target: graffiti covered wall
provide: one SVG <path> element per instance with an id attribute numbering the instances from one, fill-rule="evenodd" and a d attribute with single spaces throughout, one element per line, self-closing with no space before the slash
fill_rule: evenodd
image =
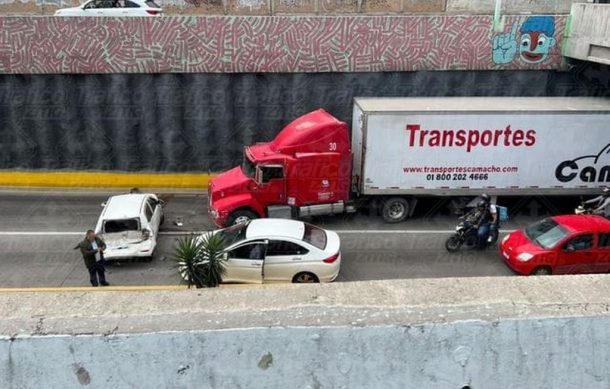
<path id="1" fill-rule="evenodd" d="M 348 16 L 326 17 L 304 16 L 244 17 L 210 16 L 206 17 L 180 16 L 157 18 L 68 18 L 46 17 L 0 17 L 0 73 L 24 74 L 75 73 L 228 73 L 289 72 L 364 72 L 442 70 L 533 69 L 559 69 L 561 65 L 560 47 L 566 20 L 566 16 L 507 16 L 503 32 L 493 33 L 491 16 L 431 16 Z"/>

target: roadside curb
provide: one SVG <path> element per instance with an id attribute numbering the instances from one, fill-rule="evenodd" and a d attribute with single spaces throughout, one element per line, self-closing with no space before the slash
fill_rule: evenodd
<path id="1" fill-rule="evenodd" d="M 43 195 L 68 197 L 69 196 L 107 196 L 127 193 L 130 188 L 92 187 L 52 187 L 30 186 L 0 186 L 0 194 L 30 194 L 37 193 Z M 168 196 L 201 197 L 207 197 L 207 189 L 194 188 L 196 189 L 180 188 L 152 187 L 142 188 L 138 187 L 143 192 L 154 193 L 160 196 Z"/>
<path id="2" fill-rule="evenodd" d="M 244 289 L 251 288 L 269 288 L 280 287 L 293 284 L 281 284 L 222 284 L 217 288 L 204 288 L 198 289 L 194 287 L 188 288 L 185 284 L 173 285 L 166 285 L 118 286 L 96 287 L 87 286 L 65 287 L 50 287 L 0 288 L 0 294 L 19 293 L 59 293 L 82 292 L 140 292 L 163 291 L 189 291 L 187 290 L 197 291 L 215 289 L 229 289 L 240 288 Z"/>
<path id="3" fill-rule="evenodd" d="M 205 190 L 209 182 L 215 175 L 206 173 L 178 173 L 156 172 L 117 172 L 95 171 L 0 171 L 0 187 L 17 188 L 82 188 L 87 189 L 98 188 L 113 189 L 138 187 L 139 188 L 166 188 L 175 190 L 190 189 Z"/>

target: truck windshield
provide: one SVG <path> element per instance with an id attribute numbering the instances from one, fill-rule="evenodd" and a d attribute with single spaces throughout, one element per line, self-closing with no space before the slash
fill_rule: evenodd
<path id="1" fill-rule="evenodd" d="M 568 231 L 552 219 L 545 219 L 530 226 L 525 229 L 525 234 L 528 239 L 542 247 L 548 249 L 552 248 L 568 235 Z"/>
<path id="2" fill-rule="evenodd" d="M 255 178 L 256 170 L 256 166 L 253 162 L 249 160 L 249 159 L 244 152 L 244 154 L 242 168 L 243 173 L 248 177 L 253 179 Z"/>
<path id="3" fill-rule="evenodd" d="M 326 248 L 327 240 L 326 232 L 322 229 L 307 223 L 304 223 L 305 225 L 303 240 L 304 241 L 318 248 L 323 250 Z"/>
<path id="4" fill-rule="evenodd" d="M 234 225 L 221 230 L 216 234 L 220 235 L 224 240 L 226 245 L 229 246 L 236 242 L 243 240 L 246 236 L 247 227 L 249 223 L 240 223 L 235 225 Z"/>

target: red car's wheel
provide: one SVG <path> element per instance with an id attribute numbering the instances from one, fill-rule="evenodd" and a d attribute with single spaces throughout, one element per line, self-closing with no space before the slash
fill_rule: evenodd
<path id="1" fill-rule="evenodd" d="M 543 267 L 538 267 L 533 270 L 530 274 L 531 275 L 539 276 L 550 275 L 552 274 L 551 268 L 550 268 L 546 266 L 541 266 Z"/>

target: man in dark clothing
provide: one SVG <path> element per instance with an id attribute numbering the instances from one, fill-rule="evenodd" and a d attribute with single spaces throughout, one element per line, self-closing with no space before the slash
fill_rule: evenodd
<path id="1" fill-rule="evenodd" d="M 491 229 L 497 222 L 498 215 L 497 214 L 497 209 L 495 205 L 491 203 L 490 195 L 484 194 L 481 196 L 482 200 L 477 203 L 477 209 L 480 213 L 479 218 L 476 224 L 478 231 L 478 248 L 483 249 L 487 247 L 487 239 L 489 236 Z"/>
<path id="2" fill-rule="evenodd" d="M 102 286 L 108 286 L 109 284 L 105 278 L 105 272 L 103 252 L 106 248 L 104 241 L 101 238 L 97 237 L 93 230 L 88 230 L 85 239 L 77 246 L 82 253 L 85 265 L 88 269 L 92 286 L 97 287 L 99 282 Z"/>

